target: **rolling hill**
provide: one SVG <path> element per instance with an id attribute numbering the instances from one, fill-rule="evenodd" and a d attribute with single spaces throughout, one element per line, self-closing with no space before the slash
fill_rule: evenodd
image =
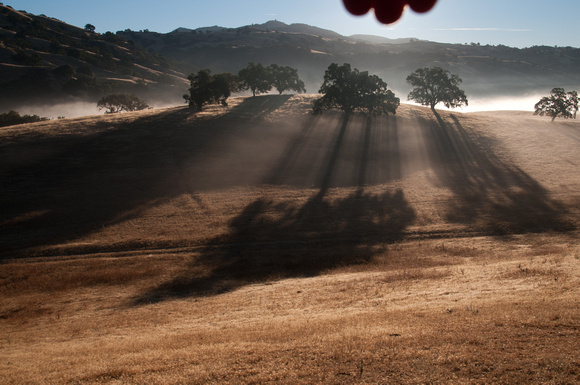
<path id="1" fill-rule="evenodd" d="M 159 54 L 149 51 L 123 40 L 112 33 L 99 34 L 89 30 L 70 25 L 59 20 L 42 15 L 35 15 L 22 11 L 16 11 L 8 6 L 0 5 L 0 110 L 4 111 L 24 105 L 38 104 L 45 105 L 88 100 L 95 103 L 100 97 L 113 92 L 133 92 L 148 100 L 151 104 L 166 99 L 176 101 L 188 84 L 178 65 L 172 63 Z"/>
<path id="2" fill-rule="evenodd" d="M 5 383 L 268 383 L 541 383 L 577 382 L 580 320 L 578 315 L 580 196 L 579 164 L 580 125 L 576 120 L 556 121 L 521 112 L 452 113 L 402 104 L 397 115 L 369 119 L 356 115 L 347 120 L 337 112 L 314 117 L 310 112 L 313 95 L 233 97 L 228 107 L 211 106 L 196 114 L 184 107 L 33 123 L 0 129 L 0 296 L 0 375 Z"/>
<path id="3" fill-rule="evenodd" d="M 523 112 L 450 113 L 402 104 L 397 115 L 369 119 L 356 115 L 347 120 L 340 114 L 310 115 L 313 96 L 269 95 L 233 98 L 228 107 L 211 106 L 196 115 L 184 107 L 33 123 L 0 129 L 0 297 L 0 375 L 5 383 L 247 383 L 467 383 L 561 383 L 577 381 L 580 320 L 578 314 L 580 197 L 579 156 L 580 124 L 574 120 L 555 122 Z"/>
<path id="4" fill-rule="evenodd" d="M 206 206 L 204 195 L 236 190 L 240 204 L 259 207 L 275 216 L 278 206 L 270 206 L 269 199 L 257 197 L 265 186 L 275 191 L 307 191 L 305 205 L 321 206 L 312 230 L 303 230 L 298 225 L 282 228 L 276 238 L 306 241 L 312 238 L 341 238 L 349 217 L 342 218 L 337 199 L 337 212 L 324 203 L 326 194 L 343 196 L 344 204 L 360 204 L 361 214 L 374 205 L 389 204 L 401 218 L 379 217 L 367 221 L 383 225 L 364 229 L 365 237 L 383 239 L 462 233 L 487 235 L 570 230 L 577 225 L 566 206 L 577 202 L 580 187 L 576 167 L 580 164 L 577 151 L 578 125 L 576 121 L 555 122 L 526 113 L 452 114 L 402 104 L 396 116 L 377 118 L 370 123 L 358 116 L 346 122 L 336 113 L 314 118 L 310 113 L 313 96 L 285 96 L 235 97 L 228 108 L 213 106 L 196 115 L 186 107 L 45 122 L 4 128 L 0 131 L 3 190 L 0 245 L 5 255 L 38 254 L 36 247 L 66 249 L 71 241 L 75 249 L 117 250 L 142 245 L 155 248 L 188 246 L 207 243 L 206 231 L 190 234 L 190 226 L 226 232 L 232 217 L 215 222 L 223 214 L 192 215 Z M 181 225 L 175 229 L 156 228 L 156 210 L 177 216 Z M 275 235 L 256 231 L 250 236 L 257 241 Z M 137 222 L 125 231 L 118 228 L 131 218 Z M 419 210 L 422 204 L 437 204 L 437 210 Z M 353 217 L 357 224 L 365 219 Z"/>

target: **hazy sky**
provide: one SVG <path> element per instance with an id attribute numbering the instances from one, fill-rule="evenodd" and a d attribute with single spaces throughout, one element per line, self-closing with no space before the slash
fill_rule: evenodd
<path id="1" fill-rule="evenodd" d="M 18 0 L 7 0 L 4 4 L 36 14 L 44 14 L 81 27 L 88 23 L 95 25 L 98 32 L 147 29 L 158 32 L 167 33 L 179 27 L 193 28 L 217 25 L 225 27 L 237 27 L 245 25 L 262 23 L 274 19 L 288 23 L 304 23 L 336 31 L 344 35 L 361 34 L 373 34 L 390 38 L 411 37 L 449 43 L 462 43 L 501 44 L 518 47 L 539 45 L 580 47 L 580 35 L 577 30 L 580 17 L 580 0 L 440 0 L 432 11 L 424 15 L 418 15 L 407 9 L 401 21 L 391 26 L 379 25 L 372 14 L 362 17 L 351 16 L 344 10 L 341 0 L 188 0 Z"/>

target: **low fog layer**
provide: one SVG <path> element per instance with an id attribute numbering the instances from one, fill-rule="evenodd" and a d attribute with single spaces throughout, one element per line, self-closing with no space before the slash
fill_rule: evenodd
<path id="1" fill-rule="evenodd" d="M 98 110 L 96 102 L 79 102 L 73 102 L 51 105 L 35 105 L 23 106 L 15 109 L 22 115 L 36 115 L 52 119 L 56 119 L 60 117 L 71 118 L 94 115 L 100 115 L 104 114 L 104 110 Z M 180 105 L 176 102 L 161 101 L 154 103 L 148 103 L 151 108 L 162 108 Z"/>
<path id="2" fill-rule="evenodd" d="M 454 109 L 448 109 L 440 103 L 436 108 L 439 109 L 450 110 L 458 112 L 467 112 L 494 111 L 534 111 L 534 106 L 544 95 L 537 94 L 519 97 L 480 97 L 468 98 L 469 104 L 468 106 Z M 417 103 L 406 101 L 401 101 L 404 103 L 414 105 L 418 105 Z"/>
<path id="3" fill-rule="evenodd" d="M 534 111 L 534 106 L 544 94 L 535 94 L 519 97 L 489 97 L 469 98 L 469 106 L 460 108 L 454 110 L 460 112 L 497 111 L 507 110 Z M 24 106 L 18 109 L 18 112 L 23 115 L 36 115 L 53 119 L 60 117 L 70 118 L 93 115 L 99 115 L 105 113 L 96 107 L 96 103 L 86 102 L 73 102 L 64 104 L 40 106 Z M 162 102 L 151 105 L 152 108 L 162 108 L 180 105 L 179 103 Z M 403 103 L 410 104 L 416 104 L 405 100 L 407 99 L 399 95 Z M 441 104 L 436 107 L 442 110 L 446 108 Z"/>
<path id="4" fill-rule="evenodd" d="M 72 102 L 69 103 L 53 105 L 37 106 L 23 106 L 18 109 L 18 112 L 23 115 L 36 115 L 53 119 L 60 117 L 64 117 L 68 118 L 102 114 L 102 112 L 97 108 L 96 103 L 84 102 Z"/>

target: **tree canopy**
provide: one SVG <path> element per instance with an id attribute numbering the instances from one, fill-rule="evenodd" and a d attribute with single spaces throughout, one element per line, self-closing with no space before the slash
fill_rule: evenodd
<path id="1" fill-rule="evenodd" d="M 238 75 L 242 89 L 250 89 L 254 97 L 256 94 L 268 92 L 273 87 L 269 70 L 260 63 L 255 64 L 251 62 L 245 68 L 239 71 Z"/>
<path id="2" fill-rule="evenodd" d="M 575 118 L 578 110 L 578 94 L 575 90 L 567 92 L 562 88 L 554 88 L 551 92 L 550 96 L 542 97 L 538 103 L 534 105 L 535 110 L 534 114 L 542 116 L 546 115 L 552 117 L 552 121 L 554 121 L 556 117 L 560 116 L 564 118 Z"/>
<path id="3" fill-rule="evenodd" d="M 466 97 L 465 92 L 457 86 L 463 82 L 457 74 L 450 74 L 449 71 L 445 70 L 440 67 L 433 67 L 431 68 L 422 68 L 418 69 L 407 77 L 406 82 L 414 87 L 408 96 L 408 100 L 413 100 L 422 105 L 429 106 L 433 111 L 438 103 L 442 103 L 448 108 L 454 108 L 468 105 L 468 101 Z"/>
<path id="4" fill-rule="evenodd" d="M 105 114 L 116 113 L 124 111 L 134 111 L 143 110 L 150 107 L 146 103 L 135 95 L 131 94 L 121 93 L 123 94 L 112 94 L 104 97 L 98 101 L 97 106 L 100 110 L 105 109 Z"/>
<path id="5" fill-rule="evenodd" d="M 295 91 L 299 93 L 306 92 L 305 86 L 303 81 L 299 78 L 297 70 L 291 67 L 287 66 L 280 66 L 276 64 L 272 64 L 267 68 L 270 73 L 272 84 L 277 90 L 280 94 L 287 90 L 291 90 Z"/>
<path id="6" fill-rule="evenodd" d="M 376 75 L 371 75 L 366 71 L 361 72 L 357 69 L 352 70 L 350 64 L 346 63 L 341 66 L 333 62 L 325 72 L 324 80 L 319 92 L 324 96 L 314 101 L 313 112 L 317 114 L 329 109 L 336 108 L 340 109 L 348 115 L 355 111 L 361 111 L 370 115 L 381 114 L 395 114 L 400 102 L 393 92 L 387 89 L 387 84 L 380 78 Z"/>
<path id="7" fill-rule="evenodd" d="M 193 73 L 188 76 L 190 83 L 189 94 L 182 95 L 192 109 L 195 107 L 197 111 L 201 111 L 204 105 L 211 103 L 220 103 L 227 106 L 227 100 L 230 96 L 232 92 L 238 91 L 239 85 L 238 77 L 231 73 L 223 73 L 212 75 L 210 69 L 202 69 L 196 74 Z"/>

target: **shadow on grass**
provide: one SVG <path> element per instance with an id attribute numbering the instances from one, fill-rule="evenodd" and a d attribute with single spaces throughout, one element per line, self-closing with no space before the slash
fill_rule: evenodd
<path id="1" fill-rule="evenodd" d="M 565 206 L 551 197 L 549 192 L 528 174 L 514 164 L 509 164 L 494 155 L 494 142 L 477 143 L 454 115 L 444 119 L 435 111 L 435 118 L 431 124 L 423 124 L 424 135 L 427 139 L 430 161 L 433 166 L 437 179 L 435 183 L 450 189 L 454 196 L 445 206 L 446 218 L 449 222 L 470 225 L 483 231 L 502 235 L 554 231 L 558 232 L 574 230 L 574 225 L 566 219 L 568 213 Z"/>
<path id="2" fill-rule="evenodd" d="M 214 295 L 230 291 L 248 284 L 283 278 L 314 276 L 333 268 L 371 262 L 381 244 L 399 241 L 404 237 L 405 229 L 415 222 L 415 212 L 400 189 L 377 194 L 365 192 L 364 187 L 369 155 L 371 122 L 367 122 L 358 154 L 358 187 L 353 188 L 349 194 L 332 197 L 328 192 L 341 168 L 337 167 L 349 126 L 347 118 L 343 118 L 336 130 L 336 135 L 328 149 L 318 176 L 318 191 L 303 203 L 291 202 L 277 202 L 267 198 L 260 198 L 246 206 L 244 210 L 230 222 L 228 234 L 216 238 L 195 257 L 186 273 L 147 292 L 135 299 L 134 304 L 138 305 L 162 301 L 171 298 Z M 308 123 L 295 140 L 290 142 L 281 156 L 283 161 L 275 164 L 269 178 L 277 175 L 284 175 L 282 164 L 290 162 L 297 147 L 302 142 L 301 135 L 310 129 Z"/>
<path id="3" fill-rule="evenodd" d="M 220 116 L 191 120 L 193 112 L 187 108 L 175 109 L 119 123 L 111 123 L 105 119 L 80 123 L 84 128 L 73 127 L 76 133 L 65 132 L 58 135 L 36 131 L 17 136 L 10 142 L 0 143 L 0 178 L 2 185 L 0 192 L 0 259 L 28 256 L 35 247 L 61 244 L 72 241 L 138 214 L 140 209 L 182 194 L 184 189 L 182 164 L 185 158 L 195 158 L 200 164 L 206 160 L 202 157 L 215 156 L 210 149 L 251 123 L 239 116 L 249 116 L 255 122 L 285 103 L 290 95 L 249 98 Z M 193 188 L 204 188 L 204 180 Z M 90 252 L 90 246 L 85 246 L 83 252 Z"/>

